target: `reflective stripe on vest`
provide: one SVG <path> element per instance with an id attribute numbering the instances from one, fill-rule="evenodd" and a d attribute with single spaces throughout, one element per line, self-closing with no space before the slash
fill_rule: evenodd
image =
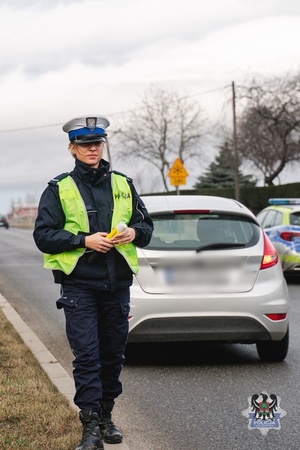
<path id="1" fill-rule="evenodd" d="M 59 195 L 63 210 L 66 218 L 66 222 L 63 229 L 67 230 L 76 235 L 80 232 L 89 232 L 89 223 L 87 215 L 86 208 L 77 186 L 71 176 L 68 176 L 58 181 Z M 121 220 L 128 224 L 131 218 L 132 212 L 132 197 L 130 188 L 125 177 L 117 174 L 112 173 L 112 190 L 114 206 L 111 229 Z M 85 253 L 85 248 L 79 248 L 77 249 L 56 254 L 44 254 L 44 268 L 55 270 L 60 270 L 68 275 L 74 270 L 79 258 Z M 138 260 L 136 248 L 133 243 L 130 243 L 115 247 L 126 260 L 133 273 L 137 273 L 138 269 Z"/>

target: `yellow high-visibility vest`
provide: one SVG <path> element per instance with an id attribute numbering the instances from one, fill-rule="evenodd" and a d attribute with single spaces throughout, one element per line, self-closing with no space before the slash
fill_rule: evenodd
<path id="1" fill-rule="evenodd" d="M 72 177 L 68 175 L 57 182 L 59 189 L 59 196 L 66 220 L 63 230 L 67 230 L 76 235 L 80 232 L 89 232 L 89 223 L 85 205 L 78 188 Z M 115 227 L 121 220 L 128 225 L 132 215 L 132 194 L 128 183 L 125 177 L 115 173 L 111 173 L 112 187 L 112 192 L 114 205 L 111 228 Z M 61 270 L 68 276 L 74 269 L 79 259 L 85 253 L 85 248 L 77 248 L 77 249 L 54 254 L 44 254 L 44 268 L 54 270 Z M 138 260 L 136 246 L 132 243 L 121 245 L 115 245 L 116 249 L 124 258 L 134 274 L 138 273 Z"/>

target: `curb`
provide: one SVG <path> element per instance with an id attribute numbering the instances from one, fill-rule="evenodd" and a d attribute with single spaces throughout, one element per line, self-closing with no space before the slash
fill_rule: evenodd
<path id="1" fill-rule="evenodd" d="M 48 350 L 40 340 L 3 296 L 0 292 L 0 305 L 6 317 L 18 333 L 24 342 L 32 352 L 40 364 L 43 369 L 49 377 L 51 381 L 66 398 L 69 402 L 70 406 L 79 411 L 78 407 L 73 402 L 75 391 L 74 382 L 65 369 L 61 366 L 53 355 Z M 124 441 L 120 444 L 104 444 L 105 449 L 126 450 L 130 449 Z"/>

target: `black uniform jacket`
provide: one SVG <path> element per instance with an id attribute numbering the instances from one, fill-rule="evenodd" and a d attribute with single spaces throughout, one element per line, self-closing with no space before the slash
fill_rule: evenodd
<path id="1" fill-rule="evenodd" d="M 132 284 L 132 272 L 127 263 L 117 250 L 113 248 L 108 253 L 92 252 L 89 248 L 80 258 L 73 272 L 68 276 L 59 271 L 53 271 L 55 281 L 64 284 L 78 285 L 94 289 L 115 290 Z M 75 235 L 63 229 L 65 221 L 65 217 L 60 201 L 57 180 L 69 174 L 67 173 L 59 176 L 49 182 L 41 197 L 33 235 L 37 247 L 44 253 L 54 254 L 83 247 L 83 234 Z M 111 174 L 108 161 L 102 160 L 99 168 L 93 169 L 77 160 L 73 171 L 69 173 L 77 185 L 85 203 L 90 225 L 90 234 L 97 232 L 109 232 L 111 228 L 111 223 L 114 204 L 112 195 L 111 180 Z M 138 247 L 145 247 L 150 241 L 153 230 L 153 222 L 143 202 L 135 190 L 131 179 L 127 178 L 132 193 L 133 203 L 133 213 L 128 226 L 133 227 L 137 233 L 133 243 Z M 90 259 L 92 253 L 96 256 Z"/>

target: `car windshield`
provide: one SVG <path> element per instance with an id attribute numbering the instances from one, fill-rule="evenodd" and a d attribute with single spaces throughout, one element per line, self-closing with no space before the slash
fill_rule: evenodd
<path id="1" fill-rule="evenodd" d="M 146 247 L 149 249 L 168 249 L 172 250 L 185 249 L 187 250 L 192 249 L 199 251 L 203 248 L 218 249 L 247 247 L 257 244 L 259 237 L 259 226 L 249 218 L 242 216 L 225 213 L 195 213 L 173 212 L 175 213 L 151 214 L 154 225 L 154 232 L 150 244 Z"/>

